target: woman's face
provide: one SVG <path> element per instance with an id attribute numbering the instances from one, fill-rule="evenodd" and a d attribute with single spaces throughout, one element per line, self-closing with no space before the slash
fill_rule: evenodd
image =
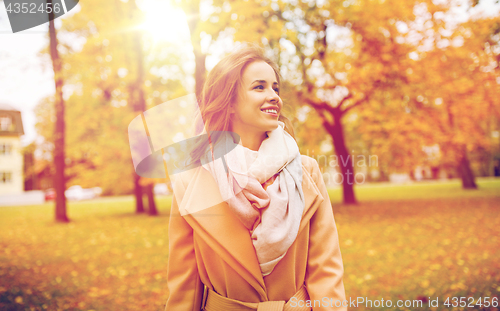
<path id="1" fill-rule="evenodd" d="M 282 101 L 278 95 L 279 91 L 279 86 L 277 81 L 275 72 L 271 66 L 263 61 L 255 61 L 247 66 L 243 73 L 242 80 L 242 84 L 239 90 L 236 103 L 233 103 L 232 112 L 232 130 L 240 135 L 254 133 L 257 135 L 261 135 L 266 132 L 276 129 L 278 125 L 278 119 L 282 105 Z"/>

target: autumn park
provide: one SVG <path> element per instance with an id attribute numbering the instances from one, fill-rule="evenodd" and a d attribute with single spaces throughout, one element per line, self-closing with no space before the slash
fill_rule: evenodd
<path id="1" fill-rule="evenodd" d="M 348 310 L 500 310 L 500 3 L 495 0 L 175 0 L 85 0 L 78 3 L 71 11 L 40 26 L 43 43 L 36 56 L 51 75 L 49 95 L 37 100 L 33 122 L 26 121 L 21 102 L 2 102 L 7 79 L 29 79 L 23 71 L 7 73 L 8 56 L 19 52 L 1 41 L 23 33 L 0 32 L 0 103 L 0 310 L 43 310 L 104 311 L 164 310 L 167 294 L 166 287 L 170 209 L 172 202 L 172 182 L 167 172 L 163 178 L 140 177 L 133 164 L 128 128 L 133 119 L 154 107 L 189 94 L 200 96 L 207 74 L 219 60 L 244 41 L 259 45 L 280 66 L 283 113 L 291 120 L 300 152 L 317 160 L 332 203 L 342 253 L 346 297 L 364 302 L 350 305 Z M 33 139 L 18 140 L 32 125 Z M 38 203 L 22 201 L 31 194 L 43 198 Z M 94 188 L 92 197 L 78 197 L 78 193 Z M 0 0 L 0 9 L 7 8 L 12 1 Z M 392 305 L 367 303 L 382 299 Z M 13 168 L 19 164 L 19 177 Z"/>

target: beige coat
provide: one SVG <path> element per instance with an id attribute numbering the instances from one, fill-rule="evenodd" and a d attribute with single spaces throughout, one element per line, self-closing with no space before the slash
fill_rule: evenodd
<path id="1" fill-rule="evenodd" d="M 331 205 L 317 162 L 310 157 L 302 156 L 303 176 L 303 187 L 305 206 L 297 238 L 284 257 L 276 266 L 271 274 L 265 277 L 262 276 L 256 254 L 248 230 L 231 211 L 225 201 L 202 211 L 184 216 L 179 215 L 179 206 L 207 206 L 207 202 L 221 202 L 217 185 L 209 172 L 200 167 L 192 175 L 185 174 L 176 185 L 176 190 L 172 205 L 169 226 L 169 256 L 167 276 L 168 298 L 165 310 L 180 311 L 200 311 L 204 285 L 225 297 L 245 302 L 260 302 L 278 300 L 288 301 L 305 283 L 314 310 L 347 310 L 346 307 L 335 307 L 334 300 L 345 300 L 343 280 L 343 265 L 339 245 L 338 236 Z M 296 304 L 308 304 L 305 300 Z"/>

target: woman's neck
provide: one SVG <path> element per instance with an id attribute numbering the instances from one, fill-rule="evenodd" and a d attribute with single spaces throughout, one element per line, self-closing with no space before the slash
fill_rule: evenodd
<path id="1" fill-rule="evenodd" d="M 241 145 L 251 150 L 258 151 L 262 142 L 267 138 L 267 136 L 266 132 L 261 132 L 257 133 L 249 131 L 238 131 L 238 129 L 233 129 L 233 132 L 237 133 L 240 137 L 241 141 Z"/>

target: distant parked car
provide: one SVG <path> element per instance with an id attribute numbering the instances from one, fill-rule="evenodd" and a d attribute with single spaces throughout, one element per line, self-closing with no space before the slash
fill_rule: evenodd
<path id="1" fill-rule="evenodd" d="M 94 187 L 90 189 L 94 190 L 94 193 L 97 195 L 95 196 L 99 196 L 101 195 L 103 191 L 102 192 L 102 188 L 98 187 Z"/>
<path id="2" fill-rule="evenodd" d="M 54 188 L 50 188 L 46 190 L 45 191 L 45 201 L 55 200 L 56 196 L 56 193 Z"/>
<path id="3" fill-rule="evenodd" d="M 85 189 L 78 185 L 75 185 L 70 187 L 65 191 L 65 195 L 68 200 L 81 200 L 92 199 L 99 196 L 102 193 L 102 189 L 98 187 L 91 188 L 89 189 Z"/>

